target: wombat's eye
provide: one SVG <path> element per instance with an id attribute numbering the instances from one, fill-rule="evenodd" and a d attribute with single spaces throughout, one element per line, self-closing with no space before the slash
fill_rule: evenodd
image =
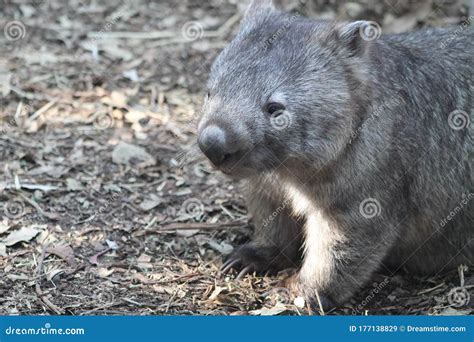
<path id="1" fill-rule="evenodd" d="M 281 114 L 282 114 L 285 109 L 285 107 L 283 104 L 275 102 L 269 102 L 265 107 L 265 111 L 269 114 L 273 116 L 277 116 Z"/>

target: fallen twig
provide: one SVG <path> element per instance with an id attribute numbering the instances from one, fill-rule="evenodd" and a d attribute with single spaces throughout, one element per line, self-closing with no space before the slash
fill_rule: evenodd
<path id="1" fill-rule="evenodd" d="M 37 211 L 41 216 L 46 217 L 52 220 L 57 220 L 57 215 L 55 214 L 45 212 L 37 203 L 26 196 L 20 192 L 19 191 L 19 196 L 21 197 L 37 210 Z"/>
<path id="2" fill-rule="evenodd" d="M 33 121 L 38 117 L 47 111 L 58 102 L 56 100 L 52 100 L 38 110 L 31 116 L 28 119 L 29 122 Z"/>
<path id="3" fill-rule="evenodd" d="M 418 295 L 420 295 L 428 293 L 440 288 L 441 287 L 442 287 L 446 285 L 445 282 L 443 282 L 433 287 L 419 291 L 417 294 Z"/>
<path id="4" fill-rule="evenodd" d="M 218 229 L 239 228 L 243 228 L 247 226 L 247 221 L 239 220 L 237 221 L 227 222 L 209 223 L 205 222 L 195 223 L 173 223 L 163 226 L 154 227 L 137 232 L 134 236 L 141 236 L 149 234 L 158 233 L 167 231 L 180 230 L 213 230 Z"/>
<path id="5" fill-rule="evenodd" d="M 31 190 L 40 190 L 46 192 L 60 189 L 59 187 L 51 185 L 32 184 L 26 183 L 20 183 L 19 187 L 24 189 Z M 0 182 L 0 188 L 4 190 L 18 190 L 18 188 L 13 184 L 4 182 Z"/>
<path id="6" fill-rule="evenodd" d="M 45 258 L 46 251 L 48 247 L 48 245 L 47 245 L 43 247 L 41 255 L 39 260 L 38 263 L 36 274 L 35 287 L 35 291 L 37 295 L 39 301 L 57 314 L 59 315 L 63 314 L 63 310 L 54 304 L 47 298 L 45 296 L 40 286 L 40 281 L 43 267 L 43 263 Z"/>

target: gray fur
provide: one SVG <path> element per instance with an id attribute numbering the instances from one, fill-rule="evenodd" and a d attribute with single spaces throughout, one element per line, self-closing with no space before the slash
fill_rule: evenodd
<path id="1" fill-rule="evenodd" d="M 235 178 L 245 178 L 249 186 L 249 210 L 256 224 L 255 237 L 251 243 L 236 250 L 226 264 L 262 272 L 296 266 L 300 272 L 288 282 L 294 290 L 305 295 L 309 303 L 316 303 L 318 297 L 341 304 L 369 280 L 373 272 L 382 267 L 394 271 L 402 267 L 417 274 L 431 274 L 445 271 L 462 264 L 474 264 L 473 105 L 474 31 L 470 28 L 459 30 L 432 29 L 401 35 L 383 35 L 378 39 L 366 42 L 359 34 L 359 27 L 367 23 L 337 24 L 296 17 L 273 9 L 268 1 L 255 1 L 243 21 L 240 32 L 214 62 L 209 81 L 210 96 L 206 101 L 198 130 L 215 123 L 232 133 L 232 142 L 240 151 L 218 168 Z M 284 115 L 291 122 L 287 128 L 277 129 L 271 124 L 269 115 L 262 110 L 268 99 L 276 96 L 286 107 Z M 465 112 L 470 122 L 461 129 L 453 129 L 448 123 L 454 110 Z M 375 215 L 362 215 L 361 204 L 367 199 L 375 199 L 378 210 Z"/>

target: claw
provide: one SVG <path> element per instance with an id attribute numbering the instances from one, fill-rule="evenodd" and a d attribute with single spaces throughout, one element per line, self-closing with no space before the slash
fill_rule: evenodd
<path id="1" fill-rule="evenodd" d="M 238 275 L 237 274 L 236 280 L 238 280 L 242 279 L 245 275 L 249 273 L 250 269 L 251 271 L 253 267 L 250 265 L 248 266 L 247 266 L 243 269 L 242 269 Z"/>
<path id="2" fill-rule="evenodd" d="M 235 259 L 230 259 L 225 262 L 221 267 L 220 272 L 221 276 L 223 274 L 229 273 L 227 272 L 234 266 L 240 262 L 241 262 L 241 259 L 239 258 Z"/>

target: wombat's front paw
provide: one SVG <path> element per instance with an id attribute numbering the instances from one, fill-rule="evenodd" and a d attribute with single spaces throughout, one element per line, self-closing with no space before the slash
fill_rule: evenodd
<path id="1" fill-rule="evenodd" d="M 287 287 L 290 291 L 292 297 L 303 297 L 308 305 L 312 312 L 321 312 L 322 310 L 326 312 L 332 309 L 336 306 L 334 302 L 325 294 L 316 290 L 311 284 L 307 283 L 300 278 L 299 274 L 294 274 L 294 275 L 284 280 L 283 281 L 282 286 Z"/>
<path id="2" fill-rule="evenodd" d="M 288 260 L 286 260 L 286 264 L 283 259 L 285 258 L 280 251 L 276 247 L 262 246 L 258 246 L 251 243 L 248 243 L 235 250 L 227 259 L 221 267 L 221 273 L 226 275 L 232 268 L 241 272 L 237 275 L 237 279 L 241 278 L 246 274 L 254 272 L 261 273 L 276 273 L 286 267 L 283 266 L 288 265 Z"/>

